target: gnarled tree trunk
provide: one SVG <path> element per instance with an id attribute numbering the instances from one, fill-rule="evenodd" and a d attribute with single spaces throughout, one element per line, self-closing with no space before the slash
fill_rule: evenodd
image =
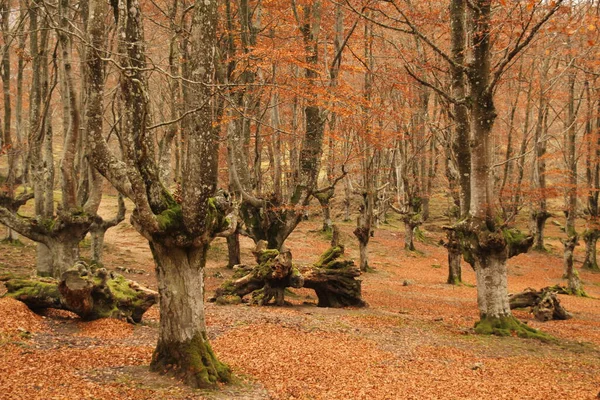
<path id="1" fill-rule="evenodd" d="M 196 387 L 205 387 L 213 385 L 218 381 L 229 380 L 230 370 L 217 360 L 208 342 L 204 316 L 203 284 L 205 263 L 208 246 L 185 248 L 164 245 L 158 242 L 149 242 L 156 265 L 160 303 L 160 326 L 158 343 L 152 357 L 151 370 L 164 373 L 173 372 L 187 384 Z"/>

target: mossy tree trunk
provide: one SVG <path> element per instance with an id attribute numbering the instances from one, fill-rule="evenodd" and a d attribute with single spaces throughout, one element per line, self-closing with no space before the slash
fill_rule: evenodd
<path id="1" fill-rule="evenodd" d="M 181 248 L 162 244 L 155 241 L 150 243 L 156 265 L 160 303 L 160 326 L 158 343 L 152 357 L 151 370 L 163 373 L 172 373 L 189 385 L 196 387 L 212 386 L 218 381 L 228 381 L 230 373 L 229 369 L 217 360 L 208 342 L 204 314 L 204 269 L 208 246 Z"/>
<path id="2" fill-rule="evenodd" d="M 145 18 L 139 1 L 119 0 L 112 3 L 118 16 L 117 23 L 119 78 L 122 107 L 120 136 L 121 158 L 113 154 L 102 132 L 92 132 L 90 158 L 98 171 L 121 193 L 134 203 L 130 222 L 149 242 L 155 260 L 161 307 L 160 312 L 159 340 L 151 364 L 153 370 L 173 374 L 194 387 L 212 386 L 218 381 L 228 381 L 229 369 L 217 360 L 208 343 L 203 310 L 203 275 L 207 249 L 213 239 L 228 228 L 227 215 L 231 209 L 229 195 L 217 192 L 219 141 L 223 103 L 213 91 L 218 82 L 216 52 L 211 50 L 217 48 L 218 4 L 215 0 L 194 1 L 192 21 L 182 49 L 187 57 L 182 73 L 183 108 L 189 115 L 182 122 L 183 136 L 186 140 L 180 155 L 182 164 L 180 193 L 176 197 L 160 180 L 155 133 L 149 128 L 150 114 L 149 99 L 154 95 L 148 83 L 143 22 Z M 95 95 L 103 93 L 105 58 L 107 1 L 89 0 L 90 15 L 88 29 L 91 44 L 87 61 L 90 85 L 96 88 Z M 99 110 L 88 117 L 103 118 Z"/>
<path id="3" fill-rule="evenodd" d="M 267 305 L 274 297 L 276 305 L 284 305 L 284 298 L 285 288 L 290 287 L 297 288 L 304 287 L 314 289 L 317 295 L 319 307 L 343 307 L 350 306 L 361 307 L 366 305 L 361 296 L 361 281 L 355 278 L 360 277 L 360 271 L 355 265 L 353 260 L 344 261 L 338 259 L 344 252 L 344 245 L 333 246 L 324 253 L 314 265 L 297 268 L 292 265 L 292 256 L 290 251 L 286 249 L 282 252 L 272 249 L 266 249 L 266 242 L 259 242 L 254 252 L 257 263 L 256 267 L 238 266 L 232 280 L 225 281 L 216 291 L 211 300 L 221 304 L 237 304 L 243 301 L 245 296 L 251 295 L 250 303 L 261 305 Z"/>
<path id="4" fill-rule="evenodd" d="M 595 229 L 591 229 L 584 232 L 585 250 L 585 255 L 583 264 L 582 268 L 595 271 L 600 271 L 597 260 L 597 243 L 600 236 L 600 230 Z"/>
<path id="5" fill-rule="evenodd" d="M 118 274 L 110 273 L 105 269 L 89 267 L 84 262 L 79 262 L 62 274 L 60 279 L 47 278 L 11 279 L 5 282 L 7 289 L 7 296 L 23 302 L 29 307 L 34 310 L 49 308 L 64 309 L 75 313 L 85 320 L 92 320 L 100 318 L 123 318 L 135 322 L 140 322 L 144 313 L 156 302 L 158 294 L 131 281 Z"/>

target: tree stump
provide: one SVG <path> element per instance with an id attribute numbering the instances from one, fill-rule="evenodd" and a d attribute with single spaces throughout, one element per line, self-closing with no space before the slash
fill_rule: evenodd
<path id="1" fill-rule="evenodd" d="M 572 317 L 562 306 L 556 295 L 558 293 L 562 293 L 564 289 L 560 287 L 555 286 L 553 287 L 547 287 L 537 291 L 535 289 L 529 288 L 522 292 L 515 294 L 509 295 L 509 303 L 511 309 L 520 308 L 530 308 L 535 317 L 538 321 L 545 322 L 551 320 L 565 320 Z"/>
<path id="2" fill-rule="evenodd" d="M 5 282 L 7 290 L 7 296 L 23 302 L 29 307 L 34 310 L 49 308 L 56 308 L 70 311 L 87 320 L 92 320 L 102 318 L 122 318 L 135 322 L 140 322 L 145 311 L 157 302 L 158 293 L 144 287 L 133 281 L 126 279 L 121 275 L 109 272 L 104 268 L 94 269 L 79 261 L 74 267 L 63 273 L 60 280 L 45 278 L 12 279 Z"/>
<path id="3" fill-rule="evenodd" d="M 312 266 L 306 267 L 300 270 L 304 277 L 304 287 L 313 289 L 318 295 L 318 307 L 327 307 L 340 308 L 349 306 L 362 307 L 366 305 L 361 296 L 361 281 L 355 278 L 360 276 L 361 272 L 352 260 L 343 261 L 338 259 L 344 252 L 344 248 L 342 244 L 331 248 L 322 255 L 319 261 Z"/>
<path id="4" fill-rule="evenodd" d="M 350 306 L 361 307 L 366 305 L 361 296 L 361 281 L 357 279 L 361 272 L 352 260 L 347 261 L 337 260 L 344 253 L 344 247 L 340 245 L 333 247 L 326 251 L 314 265 L 299 268 L 293 267 L 291 251 L 284 249 L 280 252 L 273 249 L 266 249 L 265 243 L 259 242 L 254 252 L 258 265 L 251 267 L 244 265 L 234 266 L 235 273 L 233 279 L 225 281 L 210 300 L 222 304 L 237 304 L 243 301 L 245 296 L 251 295 L 249 302 L 253 304 L 265 305 L 275 298 L 275 305 L 283 305 L 285 289 L 289 287 L 299 288 L 304 287 L 313 289 L 318 295 L 318 307 L 343 307 Z"/>

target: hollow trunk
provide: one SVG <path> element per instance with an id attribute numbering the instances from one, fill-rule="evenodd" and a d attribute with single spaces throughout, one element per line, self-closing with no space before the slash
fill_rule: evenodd
<path id="1" fill-rule="evenodd" d="M 543 322 L 551 320 L 566 320 L 572 317 L 562 306 L 556 294 L 562 288 L 556 287 L 547 287 L 538 291 L 529 288 L 522 292 L 509 295 L 509 301 L 511 309 L 520 308 L 530 308 L 536 319 Z"/>
<path id="2" fill-rule="evenodd" d="M 586 247 L 585 252 L 585 256 L 582 268 L 597 271 L 599 271 L 600 269 L 597 262 L 597 248 L 596 248 L 599 235 L 600 235 L 600 231 L 596 230 L 589 230 L 584 235 L 585 245 Z"/>
<path id="3" fill-rule="evenodd" d="M 218 361 L 212 350 L 207 338 L 204 309 L 203 276 L 208 244 L 200 247 L 184 248 L 169 246 L 156 242 L 149 242 L 156 265 L 160 303 L 160 323 L 158 343 L 152 357 L 151 370 L 157 372 L 171 374 L 193 387 L 202 387 L 213 386 L 218 381 L 228 381 L 230 377 L 229 368 Z"/>
<path id="4" fill-rule="evenodd" d="M 232 234 L 226 238 L 228 250 L 228 263 L 226 267 L 231 268 L 235 265 L 241 264 L 240 242 L 239 239 L 239 232 L 236 228 L 236 231 Z"/>

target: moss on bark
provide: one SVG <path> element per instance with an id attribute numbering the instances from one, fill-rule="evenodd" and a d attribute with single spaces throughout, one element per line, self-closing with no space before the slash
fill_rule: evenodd
<path id="1" fill-rule="evenodd" d="M 204 333 L 198 333 L 191 340 L 184 342 L 159 342 L 152 356 L 151 371 L 174 376 L 182 380 L 187 384 L 196 388 L 208 388 L 213 387 L 219 382 L 229 382 L 231 378 L 231 369 L 225 364 L 220 362 L 215 355 Z"/>
<path id="2" fill-rule="evenodd" d="M 484 335 L 511 336 L 517 336 L 523 338 L 536 339 L 547 342 L 556 340 L 552 336 L 528 326 L 511 315 L 507 316 L 501 317 L 484 317 L 475 324 L 475 332 Z"/>

